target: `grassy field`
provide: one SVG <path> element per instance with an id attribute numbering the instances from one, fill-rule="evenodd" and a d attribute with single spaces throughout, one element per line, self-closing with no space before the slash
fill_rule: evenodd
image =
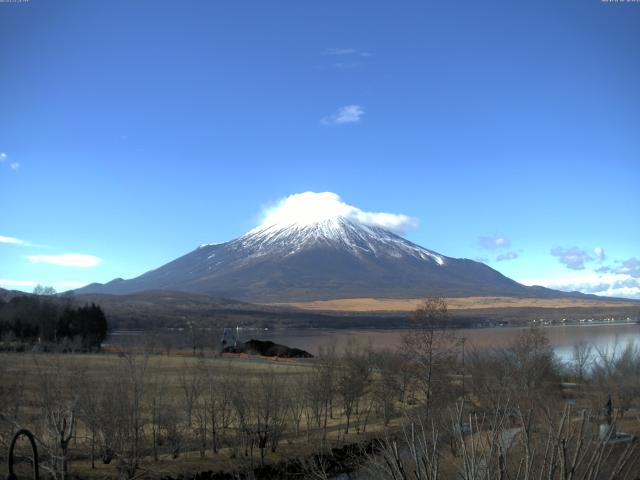
<path id="1" fill-rule="evenodd" d="M 285 409 L 275 415 L 283 415 L 281 437 L 276 452 L 267 447 L 265 461 L 271 464 L 306 457 L 317 451 L 321 442 L 333 445 L 359 442 L 382 431 L 382 423 L 372 414 L 364 432 L 352 417 L 350 433 L 345 434 L 345 418 L 337 404 L 323 426 L 319 427 L 313 419 L 301 416 L 300 429 L 295 427 L 293 398 L 300 393 L 299 387 L 308 384 L 308 376 L 314 369 L 314 360 L 275 360 L 258 357 L 200 357 L 153 355 L 144 358 L 144 373 L 140 381 L 143 392 L 141 411 L 144 440 L 139 470 L 143 478 L 166 478 L 206 471 L 243 471 L 261 464 L 256 441 L 245 438 L 240 430 L 244 422 L 258 422 L 257 418 L 231 418 L 216 454 L 212 451 L 209 437 L 203 454 L 198 443 L 202 422 L 209 424 L 207 401 L 210 387 L 217 389 L 215 401 L 223 401 L 223 389 L 231 390 L 226 398 L 230 403 L 240 401 L 235 395 L 237 390 L 247 402 L 243 404 L 257 416 L 264 405 L 260 400 L 269 396 L 261 388 L 261 379 L 273 374 L 277 380 L 280 401 L 287 401 Z M 117 377 L 127 376 L 123 356 L 115 354 L 39 354 L 1 353 L 0 358 L 0 381 L 4 387 L 0 391 L 0 425 L 5 431 L 0 433 L 0 448 L 5 449 L 10 430 L 26 426 L 47 444 L 51 444 L 51 433 L 45 426 L 43 402 L 59 404 L 58 414 L 72 407 L 79 419 L 69 452 L 69 471 L 78 478 L 101 479 L 118 477 L 117 461 L 104 465 L 100 459 L 100 448 L 96 448 L 95 468 L 91 466 L 91 428 L 83 412 L 83 396 L 109 391 L 112 382 L 118 392 Z M 153 423 L 155 417 L 163 436 L 155 460 L 151 443 Z M 189 393 L 195 396 L 191 423 L 187 420 L 188 398 Z M 166 434 L 167 428 L 180 437 L 178 450 Z M 7 474 L 4 460 L 0 466 L 0 479 Z M 169 427 L 164 426 L 164 416 L 175 420 Z M 48 397 L 51 385 L 62 390 Z M 29 469 L 26 463 L 18 469 L 27 476 Z M 160 411 L 153 413 L 154 402 L 160 402 Z M 125 397 L 134 385 L 125 383 Z M 119 402 L 119 396 L 107 396 L 108 401 Z M 18 406 L 16 411 L 7 407 L 12 403 Z M 116 405 L 109 413 L 117 417 Z M 398 424 L 398 418 L 389 425 Z"/>

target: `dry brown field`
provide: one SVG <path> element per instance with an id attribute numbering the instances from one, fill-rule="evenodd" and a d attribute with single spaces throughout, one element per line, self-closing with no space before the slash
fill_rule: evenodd
<path id="1" fill-rule="evenodd" d="M 259 417 L 266 411 L 264 399 L 287 399 L 280 414 L 283 421 L 277 451 L 266 448 L 266 465 L 282 462 L 299 464 L 299 459 L 307 459 L 321 449 L 363 442 L 396 434 L 403 438 L 403 427 L 420 408 L 422 397 L 414 377 L 409 376 L 409 392 L 401 402 L 395 394 L 404 380 L 385 386 L 390 379 L 401 380 L 408 370 L 404 360 L 385 374 L 385 363 L 378 363 L 366 377 L 366 384 L 360 394 L 360 411 L 353 414 L 349 433 L 345 433 L 346 418 L 344 408 L 347 391 L 339 387 L 359 378 L 350 374 L 360 363 L 349 363 L 345 357 L 331 367 L 332 414 L 324 413 L 325 428 L 312 417 L 317 390 L 329 359 L 277 361 L 257 357 L 181 356 L 176 355 L 66 354 L 0 353 L 0 447 L 6 448 L 7 433 L 3 415 L 15 420 L 14 427 L 27 426 L 50 446 L 52 439 L 43 416 L 47 395 L 65 411 L 72 404 L 78 413 L 77 429 L 69 450 L 69 479 L 85 478 L 92 480 L 118 478 L 117 460 L 103 465 L 98 450 L 95 469 L 90 459 L 92 431 L 83 407 L 93 395 L 102 396 L 108 401 L 93 411 L 110 426 L 106 412 L 120 418 L 119 404 L 129 405 L 128 395 L 135 384 L 143 393 L 138 414 L 142 422 L 139 466 L 134 478 L 149 479 L 193 478 L 198 472 L 247 472 L 261 463 L 254 439 L 248 454 L 246 444 Z M 626 397 L 616 392 L 637 392 L 637 376 L 623 377 L 618 375 L 600 383 L 559 383 L 559 378 L 541 382 L 537 402 L 529 405 L 545 411 L 562 412 L 568 398 L 575 399 L 575 421 L 583 408 L 597 413 L 589 428 L 597 428 L 598 417 L 608 393 L 613 392 L 616 406 Z M 434 390 L 442 400 L 443 425 L 449 422 L 461 390 L 466 390 L 466 400 L 473 409 L 491 409 L 502 388 L 491 375 L 482 381 L 492 362 L 474 363 L 472 356 L 465 380 L 456 366 L 440 371 L 439 376 L 446 388 Z M 248 407 L 246 418 L 237 407 L 220 439 L 218 452 L 213 453 L 210 436 L 204 452 L 200 450 L 201 425 L 207 425 L 213 417 L 207 417 L 207 401 L 220 402 L 225 391 L 230 393 L 228 406 Z M 634 396 L 627 398 L 627 411 L 618 424 L 622 432 L 636 435 L 640 432 L 640 410 Z M 393 413 L 386 427 L 380 410 L 373 406 L 392 398 Z M 194 388 L 200 392 L 193 405 L 193 422 L 187 419 L 187 393 Z M 133 361 L 144 368 L 131 384 L 127 379 L 127 361 Z M 170 426 L 181 438 L 177 456 L 168 431 Z M 28 463 L 20 464 L 20 478 L 29 478 Z M 303 408 L 299 425 L 295 427 L 295 408 Z M 448 443 L 441 446 L 443 460 L 449 458 Z M 443 467 L 457 468 L 456 459 L 451 457 Z M 4 460 L 0 466 L 0 479 L 7 474 Z M 43 389 L 45 379 L 51 387 L 60 391 Z M 159 433 L 162 442 L 156 443 L 156 427 Z M 538 372 L 539 362 L 534 362 L 536 369 L 524 371 Z M 12 403 L 20 405 L 16 411 L 10 409 Z M 113 390 L 124 397 L 109 395 Z M 152 453 L 157 446 L 157 460 Z M 264 382 L 272 377 L 276 383 Z"/>
<path id="2" fill-rule="evenodd" d="M 453 297 L 446 299 L 449 310 L 456 311 L 483 309 L 516 308 L 554 308 L 615 307 L 640 307 L 638 302 L 614 300 L 568 299 L 548 299 L 501 297 Z M 352 298 L 348 299 L 323 300 L 304 302 L 279 303 L 271 305 L 294 307 L 306 310 L 323 311 L 366 312 L 406 312 L 413 311 L 424 300 L 419 298 L 405 299 L 375 298 Z"/>
<path id="3" fill-rule="evenodd" d="M 288 396 L 295 385 L 303 384 L 305 376 L 313 369 L 315 360 L 277 360 L 261 357 L 231 356 L 205 356 L 151 355 L 145 358 L 143 413 L 146 424 L 150 418 L 149 396 L 161 388 L 162 410 L 174 410 L 181 416 L 183 441 L 178 458 L 174 458 L 166 444 L 161 447 L 158 461 L 153 460 L 149 443 L 150 426 L 144 425 L 145 451 L 139 470 L 141 478 L 167 478 L 188 477 L 204 471 L 234 472 L 246 470 L 259 464 L 259 456 L 256 448 L 251 458 L 242 453 L 242 447 L 229 446 L 236 441 L 235 425 L 231 425 L 227 441 L 222 442 L 219 452 L 214 454 L 209 447 L 202 457 L 195 442 L 196 430 L 185 425 L 185 385 L 190 385 L 195 375 L 210 376 L 224 380 L 227 387 L 254 382 L 266 374 L 275 373 L 286 390 L 281 393 Z M 19 414 L 15 418 L 15 428 L 25 426 L 41 437 L 45 435 L 39 405 L 42 400 L 42 380 L 44 376 L 63 377 L 64 397 L 71 401 L 84 390 L 83 384 L 98 384 L 121 372 L 123 358 L 117 354 L 54 354 L 0 353 L 0 382 L 11 387 L 2 392 L 3 408 L 13 401 L 20 403 Z M 92 469 L 89 456 L 91 431 L 81 417 L 77 424 L 76 436 L 70 449 L 70 478 L 102 479 L 117 478 L 116 460 L 105 466 L 98 457 Z M 293 432 L 293 422 L 290 417 L 277 452 L 266 450 L 266 461 L 270 464 L 304 458 L 317 451 L 322 429 L 302 421 L 300 433 Z M 326 440 L 332 445 L 356 443 L 380 434 L 384 428 L 381 422 L 372 415 L 364 433 L 354 427 L 347 435 L 344 431 L 345 420 L 337 404 L 332 417 L 328 419 Z M 30 466 L 22 462 L 17 471 L 26 478 L 30 478 Z M 5 460 L 0 465 L 0 478 L 5 478 L 7 472 Z M 30 457 L 28 449 L 20 448 L 25 458 Z M 395 418 L 388 427 L 399 424 L 400 418 Z M 257 391 L 250 394 L 260 395 Z M 4 450 L 0 455 L 4 459 Z"/>

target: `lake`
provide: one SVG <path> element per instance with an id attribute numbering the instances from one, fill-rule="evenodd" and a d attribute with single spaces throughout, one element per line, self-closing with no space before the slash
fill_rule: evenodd
<path id="1" fill-rule="evenodd" d="M 304 349 L 315 355 L 322 348 L 327 348 L 334 345 L 337 352 L 342 352 L 351 341 L 364 346 L 370 346 L 374 349 L 396 349 L 401 347 L 403 338 L 409 331 L 400 329 L 390 330 L 335 330 L 313 329 L 297 329 L 292 331 L 255 332 L 252 338 L 267 339 L 292 347 Z M 635 341 L 640 345 L 640 325 L 633 323 L 612 323 L 608 324 L 592 324 L 543 327 L 557 356 L 564 360 L 570 360 L 574 345 L 582 341 L 590 344 L 599 349 L 607 349 L 620 348 L 630 341 Z M 455 330 L 456 335 L 466 339 L 466 348 L 471 349 L 475 347 L 480 348 L 507 346 L 523 328 L 509 327 L 495 327 L 493 328 L 465 329 Z"/>
<path id="2" fill-rule="evenodd" d="M 352 330 L 347 329 L 239 329 L 239 340 L 244 341 L 251 339 L 270 340 L 274 342 L 305 350 L 315 355 L 321 350 L 334 346 L 338 353 L 342 353 L 350 342 L 380 350 L 401 348 L 403 338 L 409 330 L 399 329 L 388 330 L 380 329 Z M 568 361 L 571 357 L 573 346 L 581 341 L 586 342 L 601 350 L 606 348 L 610 351 L 617 346 L 621 348 L 629 342 L 634 341 L 640 345 L 640 325 L 635 323 L 620 323 L 588 324 L 544 327 L 554 351 L 563 360 Z M 513 327 L 495 327 L 491 328 L 465 329 L 455 330 L 456 335 L 466 338 L 466 349 L 478 348 L 499 347 L 508 345 L 523 328 Z M 158 334 L 156 340 L 160 348 L 171 341 L 173 349 L 188 349 L 191 344 L 188 339 L 192 336 L 187 331 Z M 151 334 L 143 332 L 113 332 L 106 341 L 112 345 L 140 343 Z M 207 348 L 214 348 L 220 343 L 220 333 L 211 331 L 208 335 L 198 334 L 198 341 Z"/>

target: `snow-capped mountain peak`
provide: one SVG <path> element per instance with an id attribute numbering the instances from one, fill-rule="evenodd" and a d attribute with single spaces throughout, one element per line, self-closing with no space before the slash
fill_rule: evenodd
<path id="1" fill-rule="evenodd" d="M 130 293 L 148 290 L 173 290 L 205 294 L 258 302 L 283 302 L 345 298 L 418 298 L 426 296 L 523 296 L 556 295 L 553 291 L 546 292 L 526 287 L 506 277 L 484 264 L 470 260 L 446 257 L 406 240 L 400 233 L 417 224 L 415 220 L 402 214 L 365 211 L 344 202 L 332 192 L 293 194 L 266 210 L 261 224 L 240 237 L 221 244 L 206 244 L 166 264 L 132 279 L 101 284 L 93 284 L 78 291 L 82 293 Z"/>
<path id="2" fill-rule="evenodd" d="M 304 227 L 327 223 L 338 223 L 344 220 L 353 220 L 362 224 L 380 227 L 398 233 L 402 232 L 417 225 L 416 219 L 403 214 L 365 211 L 343 201 L 340 196 L 332 192 L 307 192 L 291 195 L 281 200 L 276 204 L 264 210 L 264 219 L 258 229 L 277 225 L 283 228 L 288 227 Z"/>
<path id="3" fill-rule="evenodd" d="M 445 259 L 440 255 L 410 242 L 392 232 L 380 227 L 366 224 L 353 218 L 333 215 L 311 221 L 304 219 L 300 221 L 290 219 L 264 223 L 253 229 L 235 241 L 241 248 L 251 251 L 253 255 L 271 254 L 292 255 L 306 248 L 320 246 L 349 251 L 358 256 L 371 255 L 398 258 L 407 257 L 434 262 L 439 265 L 445 265 Z"/>

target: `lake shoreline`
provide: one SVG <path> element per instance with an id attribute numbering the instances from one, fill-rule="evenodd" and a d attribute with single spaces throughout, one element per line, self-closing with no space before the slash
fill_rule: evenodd
<path id="1" fill-rule="evenodd" d="M 293 328 L 275 327 L 273 328 L 238 328 L 232 341 L 244 342 L 251 339 L 268 340 L 293 348 L 302 349 L 316 356 L 320 351 L 334 348 L 340 355 L 351 343 L 376 350 L 391 350 L 401 348 L 405 335 L 411 331 L 407 328 L 330 328 L 309 327 Z M 640 342 L 640 324 L 633 321 L 626 322 L 591 322 L 542 325 L 549 339 L 551 345 L 561 358 L 569 358 L 574 344 L 581 342 L 589 343 L 601 349 L 613 347 L 631 340 Z M 105 343 L 112 347 L 140 346 L 153 344 L 158 351 L 215 351 L 219 349 L 221 338 L 217 329 L 205 333 L 182 330 L 171 331 L 139 331 L 135 333 L 126 331 L 111 332 Z M 467 328 L 459 328 L 452 330 L 458 337 L 464 337 L 468 348 L 498 348 L 508 345 L 518 333 L 530 327 L 529 325 L 510 325 L 502 326 Z"/>

